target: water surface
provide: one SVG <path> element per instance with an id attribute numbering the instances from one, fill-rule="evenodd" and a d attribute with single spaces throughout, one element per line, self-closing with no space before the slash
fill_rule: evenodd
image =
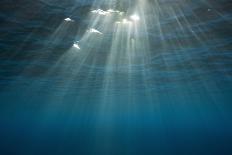
<path id="1" fill-rule="evenodd" d="M 123 154 L 159 154 L 230 154 L 232 141 L 232 108 L 231 103 L 232 97 L 232 28 L 232 3 L 228 0 L 168 0 L 140 1 L 112 0 L 108 1 L 54 0 L 1 0 L 0 5 L 0 135 L 0 146 L 1 154 L 21 154 L 25 155 L 46 154 L 82 154 L 118 155 Z M 135 22 L 130 16 L 135 14 L 140 18 Z"/>

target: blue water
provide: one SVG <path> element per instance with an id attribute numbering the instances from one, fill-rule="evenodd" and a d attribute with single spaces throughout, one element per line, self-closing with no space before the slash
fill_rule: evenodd
<path id="1" fill-rule="evenodd" d="M 228 0 L 167 0 L 147 1 L 146 9 L 141 11 L 145 14 L 140 21 L 146 21 L 137 34 L 129 35 L 129 41 L 124 38 L 127 29 L 117 33 L 120 41 L 113 44 L 114 38 L 112 27 L 100 18 L 90 15 L 90 11 L 94 9 L 106 9 L 111 8 L 130 13 L 136 2 L 123 0 L 104 2 L 100 0 L 96 2 L 76 0 L 0 0 L 0 154 L 35 155 L 47 154 L 52 155 L 93 155 L 97 154 L 102 155 L 154 155 L 181 155 L 232 154 L 232 27 L 232 3 Z M 99 37 L 86 35 L 86 31 L 91 25 L 105 33 Z M 72 48 L 74 41 L 80 41 L 80 50 Z M 63 20 L 69 17 L 74 21 L 68 22 Z M 135 48 L 131 47 L 136 42 Z"/>

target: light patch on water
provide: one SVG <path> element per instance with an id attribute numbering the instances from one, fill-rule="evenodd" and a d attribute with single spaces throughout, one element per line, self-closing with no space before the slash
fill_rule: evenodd
<path id="1" fill-rule="evenodd" d="M 73 45 L 73 47 L 79 50 L 81 49 L 77 42 L 76 41 Z"/>
<path id="2" fill-rule="evenodd" d="M 91 29 L 87 30 L 88 33 L 92 33 L 101 34 L 102 36 L 103 33 L 93 28 L 89 28 Z"/>
<path id="3" fill-rule="evenodd" d="M 138 15 L 134 14 L 135 15 L 131 15 L 130 18 L 131 20 L 135 21 L 135 22 L 140 20 L 140 17 Z"/>
<path id="4" fill-rule="evenodd" d="M 120 11 L 111 9 L 108 9 L 107 12 L 114 13 L 120 13 Z"/>
<path id="5" fill-rule="evenodd" d="M 65 18 L 64 20 L 68 22 L 73 22 L 75 21 L 70 18 Z"/>
<path id="6" fill-rule="evenodd" d="M 118 15 L 123 15 L 123 12 L 121 12 L 117 10 L 109 9 L 105 11 L 101 9 L 96 9 L 98 10 L 93 10 L 90 12 L 96 14 L 101 15 L 105 15 L 103 16 L 109 15 L 115 13 L 120 14 Z"/>
<path id="7" fill-rule="evenodd" d="M 140 19 L 140 17 L 138 15 L 134 14 L 133 15 L 132 14 L 128 20 L 128 18 L 124 18 L 120 21 L 116 21 L 115 24 L 136 24 Z"/>
<path id="8" fill-rule="evenodd" d="M 125 18 L 122 20 L 123 25 L 124 24 L 130 24 L 133 23 L 129 20 Z"/>
<path id="9" fill-rule="evenodd" d="M 117 24 L 121 24 L 121 22 L 119 21 L 114 22 Z"/>
<path id="10" fill-rule="evenodd" d="M 99 9 L 91 11 L 92 13 L 102 15 L 107 15 L 111 12 L 109 12 Z"/>

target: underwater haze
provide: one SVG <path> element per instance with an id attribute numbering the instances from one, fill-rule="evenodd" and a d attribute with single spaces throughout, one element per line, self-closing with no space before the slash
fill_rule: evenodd
<path id="1" fill-rule="evenodd" d="M 0 0 L 0 155 L 7 155 L 214 155 L 232 155 L 232 2 L 227 0 L 64 0 Z"/>

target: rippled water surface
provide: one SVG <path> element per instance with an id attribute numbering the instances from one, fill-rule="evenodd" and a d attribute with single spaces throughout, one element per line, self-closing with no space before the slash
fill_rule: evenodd
<path id="1" fill-rule="evenodd" d="M 56 154 L 79 155 L 90 154 L 113 155 L 136 154 L 143 155 L 160 154 L 230 154 L 232 141 L 232 52 L 232 2 L 228 0 L 127 0 L 32 0 L 0 0 L 0 7 L 0 154 L 21 154 L 25 155 Z"/>

